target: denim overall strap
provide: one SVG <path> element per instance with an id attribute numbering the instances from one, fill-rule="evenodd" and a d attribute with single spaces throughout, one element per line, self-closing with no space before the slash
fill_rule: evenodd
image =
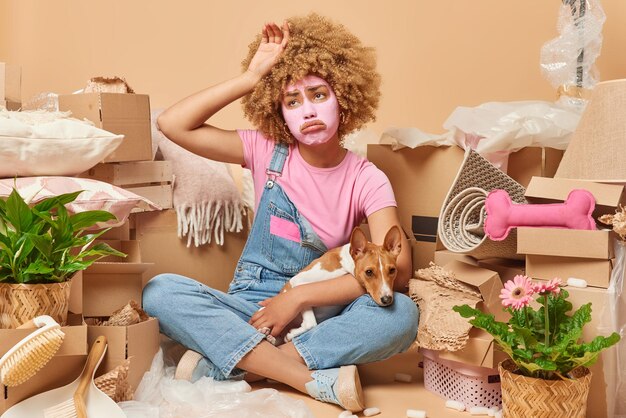
<path id="1" fill-rule="evenodd" d="M 229 289 L 229 293 L 239 293 L 248 300 L 260 300 L 275 295 L 290 278 L 328 250 L 308 221 L 300 213 L 276 180 L 282 175 L 289 152 L 288 144 L 276 144 L 269 164 L 266 171 L 267 179 L 257 209 L 252 227 Z"/>
<path id="2" fill-rule="evenodd" d="M 279 143 L 275 145 L 275 146 L 269 166 L 266 170 L 266 175 L 267 173 L 269 179 L 273 180 L 277 177 L 281 175 L 286 159 L 289 154 L 289 149 L 287 145 L 283 143 Z"/>

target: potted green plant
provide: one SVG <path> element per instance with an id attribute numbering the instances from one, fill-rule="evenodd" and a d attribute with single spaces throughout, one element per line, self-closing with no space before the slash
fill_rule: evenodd
<path id="1" fill-rule="evenodd" d="M 457 306 L 453 309 L 465 318 L 473 318 L 469 322 L 474 326 L 490 333 L 498 345 L 511 358 L 499 364 L 502 387 L 503 411 L 505 417 L 549 416 L 554 417 L 585 417 L 591 374 L 587 367 L 596 361 L 601 351 L 617 343 L 621 337 L 615 332 L 608 337 L 598 336 L 588 343 L 579 342 L 584 325 L 591 321 L 591 303 L 584 304 L 570 316 L 573 305 L 567 299 L 570 295 L 562 286 L 559 278 L 546 282 L 534 282 L 526 276 L 519 275 L 506 283 L 500 294 L 504 308 L 512 315 L 507 323 L 495 321 L 494 316 L 486 314 L 467 305 Z M 530 306 L 535 295 L 539 308 L 535 309 Z"/>
<path id="2" fill-rule="evenodd" d="M 83 270 L 102 257 L 110 255 L 125 257 L 125 255 L 104 243 L 93 243 L 106 229 L 92 234 L 88 230 L 97 224 L 115 219 L 114 215 L 106 211 L 92 210 L 70 215 L 65 205 L 75 200 L 81 191 L 59 195 L 45 199 L 34 205 L 28 205 L 15 188 L 6 200 L 0 199 L 0 328 L 14 328 L 38 315 L 48 314 L 63 325 L 67 317 L 71 279 L 76 272 Z"/>

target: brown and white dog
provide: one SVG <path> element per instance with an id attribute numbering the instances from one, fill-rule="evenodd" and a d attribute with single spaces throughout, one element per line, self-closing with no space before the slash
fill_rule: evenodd
<path id="1" fill-rule="evenodd" d="M 289 280 L 282 291 L 304 284 L 332 279 L 347 274 L 353 275 L 379 306 L 387 306 L 393 303 L 393 287 L 397 272 L 396 261 L 402 247 L 402 235 L 399 226 L 393 226 L 386 234 L 382 246 L 376 245 L 368 241 L 362 230 L 357 227 L 353 230 L 349 244 L 330 250 L 320 257 L 312 262 L 300 272 Z M 344 306 L 324 306 L 306 310 L 302 312 L 302 324 L 297 328 L 291 329 L 284 338 L 288 341 L 314 327 L 319 322 L 337 315 L 343 310 Z"/>

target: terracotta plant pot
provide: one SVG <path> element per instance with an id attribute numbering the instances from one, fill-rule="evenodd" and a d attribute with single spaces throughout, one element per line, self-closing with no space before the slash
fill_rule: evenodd
<path id="1" fill-rule="evenodd" d="M 586 418 L 587 400 L 592 374 L 587 368 L 581 367 L 575 370 L 573 379 L 565 380 L 547 380 L 528 377 L 516 373 L 517 368 L 513 360 L 509 359 L 499 364 L 499 371 L 501 379 L 503 418 Z"/>
<path id="2" fill-rule="evenodd" d="M 16 284 L 0 283 L 0 329 L 15 328 L 35 317 L 41 315 L 49 315 L 61 325 L 65 325 L 69 308 L 69 304 L 71 281 L 61 282 L 63 283 L 41 284 Z"/>

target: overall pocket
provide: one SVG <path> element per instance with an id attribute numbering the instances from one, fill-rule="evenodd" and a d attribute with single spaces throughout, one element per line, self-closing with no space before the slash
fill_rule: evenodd
<path id="1" fill-rule="evenodd" d="M 265 258 L 272 263 L 284 274 L 293 275 L 297 273 L 305 267 L 312 261 L 320 256 L 320 252 L 311 247 L 302 244 L 301 229 L 294 216 L 280 209 L 271 202 L 266 213 L 267 219 L 264 219 L 264 231 L 261 251 Z"/>

